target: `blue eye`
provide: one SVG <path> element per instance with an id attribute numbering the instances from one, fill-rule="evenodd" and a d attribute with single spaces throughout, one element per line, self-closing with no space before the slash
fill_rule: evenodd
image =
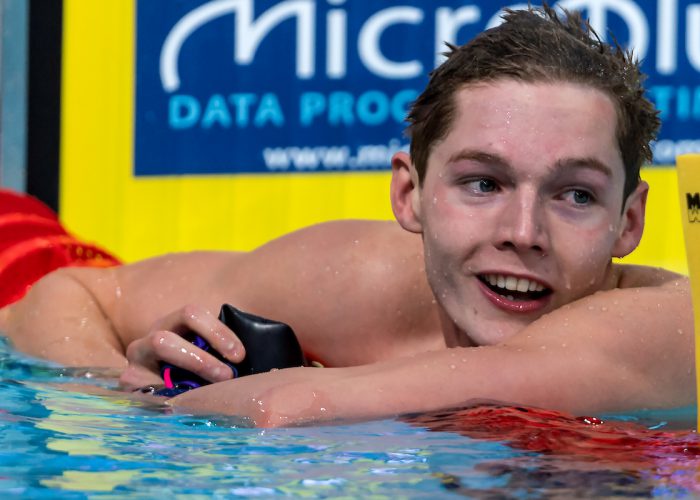
<path id="1" fill-rule="evenodd" d="M 581 206 L 585 206 L 589 205 L 595 201 L 595 198 L 593 194 L 585 190 L 579 189 L 573 189 L 564 193 L 564 199 L 570 200 L 574 205 Z"/>
<path id="2" fill-rule="evenodd" d="M 487 178 L 479 178 L 475 179 L 471 179 L 463 183 L 469 188 L 469 190 L 477 194 L 486 193 L 490 193 L 495 191 L 499 188 L 497 184 L 494 180 Z"/>
<path id="3" fill-rule="evenodd" d="M 492 192 L 496 190 L 496 184 L 493 180 L 489 179 L 481 179 L 478 181 L 478 185 L 479 191 L 484 192 Z"/>

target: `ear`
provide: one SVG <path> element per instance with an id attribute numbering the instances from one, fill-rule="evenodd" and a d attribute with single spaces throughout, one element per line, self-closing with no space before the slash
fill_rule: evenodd
<path id="1" fill-rule="evenodd" d="M 612 257 L 624 257 L 633 251 L 639 244 L 643 233 L 645 221 L 645 210 L 649 186 L 646 182 L 641 181 L 635 190 L 627 198 L 622 215 L 622 223 L 620 227 L 620 232 L 613 248 Z"/>
<path id="2" fill-rule="evenodd" d="M 408 153 L 404 152 L 398 152 L 392 158 L 391 200 L 394 216 L 402 227 L 407 230 L 416 233 L 422 232 L 422 226 L 420 216 L 420 190 L 417 174 Z"/>

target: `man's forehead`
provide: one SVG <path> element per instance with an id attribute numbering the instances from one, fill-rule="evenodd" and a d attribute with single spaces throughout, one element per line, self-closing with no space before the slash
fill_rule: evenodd
<path id="1" fill-rule="evenodd" d="M 617 135 L 617 114 L 614 102 L 603 92 L 593 87 L 564 82 L 523 82 L 509 79 L 465 85 L 455 92 L 455 112 L 446 136 L 432 150 L 431 158 L 437 153 L 441 163 L 468 152 L 481 154 L 484 161 L 488 155 L 505 163 L 513 164 L 517 158 L 527 153 L 534 155 L 552 168 L 559 164 L 577 167 L 589 166 L 609 175 L 618 168 L 624 171 Z"/>
<path id="2" fill-rule="evenodd" d="M 552 92 L 564 92 L 574 101 L 578 99 L 594 98 L 598 106 L 615 110 L 615 102 L 607 93 L 591 85 L 563 80 L 540 80 L 528 81 L 511 78 L 497 78 L 499 79 L 465 83 L 456 89 L 452 97 L 454 103 L 458 108 L 461 101 L 471 101 L 486 106 L 495 101 L 500 104 L 507 103 L 520 103 L 524 101 L 548 103 Z M 483 100 L 485 96 L 489 96 L 489 100 Z"/>

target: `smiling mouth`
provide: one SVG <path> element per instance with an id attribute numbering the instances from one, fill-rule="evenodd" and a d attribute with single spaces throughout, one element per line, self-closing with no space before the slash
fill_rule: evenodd
<path id="1" fill-rule="evenodd" d="M 540 299 L 552 293 L 551 289 L 536 281 L 525 278 L 519 278 L 512 276 L 496 274 L 486 274 L 484 275 L 479 275 L 478 279 L 484 283 L 490 290 L 506 299 L 513 302 L 524 301 L 532 301 Z"/>

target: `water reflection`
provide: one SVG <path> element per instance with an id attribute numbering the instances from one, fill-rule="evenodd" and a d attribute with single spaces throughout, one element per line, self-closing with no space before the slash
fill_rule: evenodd
<path id="1" fill-rule="evenodd" d="M 441 478 L 443 489 L 474 498 L 519 498 L 538 492 L 535 496 L 571 498 L 578 497 L 637 496 L 694 496 L 700 493 L 700 439 L 694 430 L 688 430 L 690 419 L 684 414 L 685 430 L 656 430 L 642 424 L 639 417 L 616 418 L 576 417 L 561 413 L 530 408 L 502 406 L 490 404 L 460 410 L 431 413 L 407 418 L 408 422 L 434 432 L 453 432 L 480 441 L 496 441 L 526 453 L 512 458 L 482 461 L 475 467 L 461 468 L 458 464 L 437 460 L 431 461 L 436 475 Z M 475 470 L 494 478 L 494 485 L 489 488 L 475 488 L 470 484 Z"/>

